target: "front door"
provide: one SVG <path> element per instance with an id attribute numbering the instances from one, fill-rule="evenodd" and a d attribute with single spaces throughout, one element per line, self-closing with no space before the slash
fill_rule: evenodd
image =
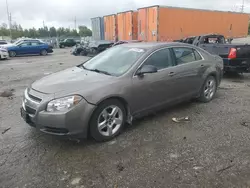
<path id="1" fill-rule="evenodd" d="M 24 42 L 18 45 L 17 55 L 19 55 L 32 54 L 32 50 L 31 43 L 29 42 Z"/>
<path id="2" fill-rule="evenodd" d="M 133 96 L 133 101 L 131 107 L 132 112 L 136 114 L 144 113 L 142 112 L 159 107 L 171 101 L 171 97 L 174 96 L 175 91 L 173 87 L 174 83 L 171 73 L 175 67 L 173 67 L 173 59 L 169 48 L 165 48 L 156 51 L 148 57 L 138 70 L 145 65 L 151 65 L 157 68 L 158 72 L 145 74 L 142 76 L 133 76 L 132 80 L 133 92 L 132 90 Z"/>

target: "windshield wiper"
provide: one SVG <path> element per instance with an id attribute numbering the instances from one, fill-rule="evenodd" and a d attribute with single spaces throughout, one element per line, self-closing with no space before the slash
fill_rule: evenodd
<path id="1" fill-rule="evenodd" d="M 89 69 L 87 70 L 93 71 L 99 73 L 105 74 L 108 75 L 113 75 L 108 72 L 102 70 L 96 69 Z"/>
<path id="2" fill-rule="evenodd" d="M 88 69 L 84 66 L 84 64 L 81 65 L 81 66 L 81 67 L 86 70 L 90 70 Z"/>
<path id="3" fill-rule="evenodd" d="M 82 63 L 81 67 L 86 70 L 95 72 L 104 74 L 114 76 L 112 74 L 106 71 L 104 71 L 97 69 L 90 69 L 86 68 Z"/>

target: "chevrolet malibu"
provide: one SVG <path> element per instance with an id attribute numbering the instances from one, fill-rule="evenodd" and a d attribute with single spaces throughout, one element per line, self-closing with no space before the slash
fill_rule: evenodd
<path id="1" fill-rule="evenodd" d="M 54 135 L 69 136 L 75 136 L 83 138 L 91 136 L 98 141 L 104 141 L 112 139 L 119 134 L 127 123 L 132 123 L 133 118 L 138 118 L 165 107 L 195 98 L 203 102 L 209 102 L 214 98 L 217 88 L 220 83 L 223 73 L 223 61 L 219 56 L 215 56 L 197 47 L 186 44 L 174 43 L 130 43 L 113 47 L 82 64 L 53 74 L 43 78 L 35 82 L 25 90 L 21 110 L 21 115 L 26 122 L 43 132 Z"/>

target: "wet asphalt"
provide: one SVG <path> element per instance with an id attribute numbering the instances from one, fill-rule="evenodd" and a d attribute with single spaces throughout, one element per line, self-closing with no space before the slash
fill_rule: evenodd
<path id="1" fill-rule="evenodd" d="M 54 54 L 45 57 L 37 56 L 15 58 L 5 61 L 0 61 L 0 92 L 10 89 L 14 96 L 8 97 L 0 97 L 0 188 L 57 188 L 86 188 L 90 187 L 103 188 L 142 188 L 181 187 L 185 188 L 202 187 L 250 187 L 250 74 L 236 75 L 227 75 L 223 80 L 213 101 L 206 104 L 193 101 L 169 108 L 139 120 L 128 126 L 122 134 L 114 140 L 104 143 L 97 143 L 91 139 L 78 141 L 46 135 L 29 126 L 21 119 L 20 114 L 21 97 L 25 88 L 35 80 L 52 73 L 78 64 L 86 60 L 86 57 L 76 57 L 69 54 L 69 49 L 57 49 Z M 189 116 L 190 122 L 174 123 L 172 117 L 184 117 Z"/>

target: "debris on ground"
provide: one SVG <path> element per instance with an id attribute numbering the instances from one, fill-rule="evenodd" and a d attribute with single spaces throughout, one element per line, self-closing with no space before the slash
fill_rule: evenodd
<path id="1" fill-rule="evenodd" d="M 48 75 L 52 74 L 52 72 L 45 72 L 44 75 Z"/>
<path id="2" fill-rule="evenodd" d="M 234 80 L 231 82 L 238 83 L 244 83 L 244 81 L 242 80 Z"/>
<path id="3" fill-rule="evenodd" d="M 124 167 L 120 162 L 117 166 L 118 171 L 121 172 L 124 170 Z"/>
<path id="4" fill-rule="evenodd" d="M 200 170 L 204 168 L 200 166 L 196 166 L 192 168 L 195 170 Z"/>
<path id="5" fill-rule="evenodd" d="M 4 134 L 11 129 L 10 127 L 6 129 L 1 133 Z"/>
<path id="6" fill-rule="evenodd" d="M 250 122 L 241 122 L 241 125 L 245 127 L 249 127 L 250 129 Z"/>
<path id="7" fill-rule="evenodd" d="M 218 170 L 217 172 L 222 173 L 222 172 L 231 168 L 236 164 L 232 164 L 224 168 Z"/>
<path id="8" fill-rule="evenodd" d="M 71 185 L 76 185 L 80 183 L 81 178 L 75 178 L 71 181 Z"/>
<path id="9" fill-rule="evenodd" d="M 63 65 L 63 63 L 59 63 L 59 65 Z"/>
<path id="10" fill-rule="evenodd" d="M 172 121 L 177 123 L 184 122 L 189 122 L 190 120 L 188 116 L 184 117 L 176 118 L 177 117 L 172 118 Z"/>
<path id="11" fill-rule="evenodd" d="M 10 89 L 12 90 L 6 90 L 0 93 L 0 96 L 3 97 L 9 97 L 13 96 L 14 89 Z"/>

